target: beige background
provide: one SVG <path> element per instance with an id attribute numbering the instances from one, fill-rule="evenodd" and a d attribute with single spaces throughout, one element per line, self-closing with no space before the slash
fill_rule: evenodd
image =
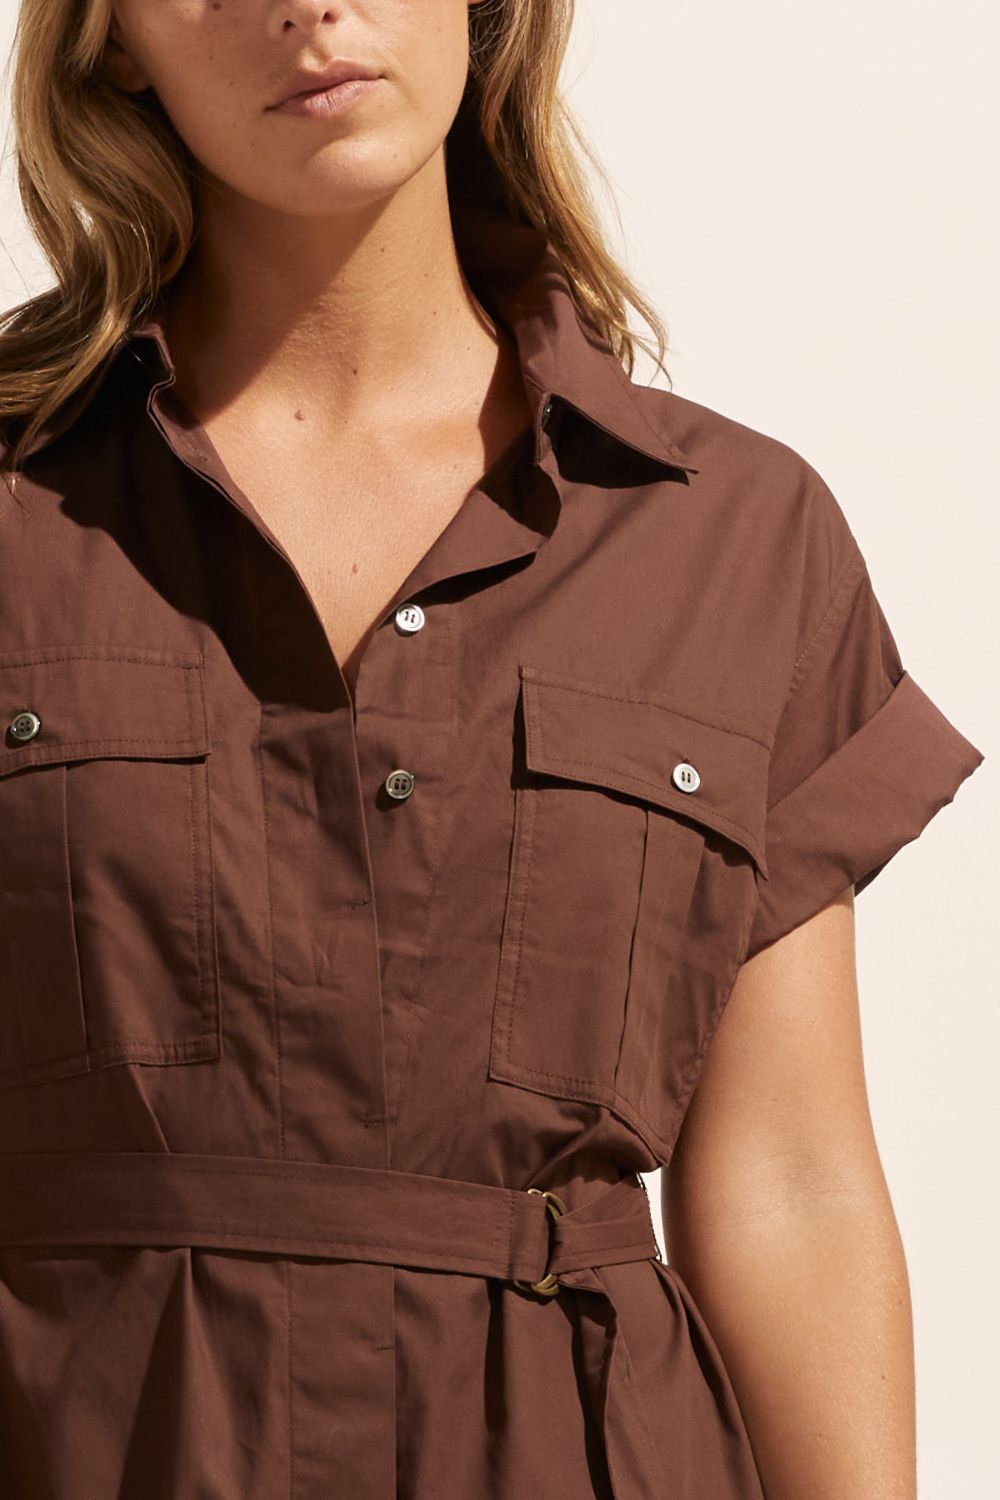
<path id="1" fill-rule="evenodd" d="M 864 1046 L 873 1117 L 909 1263 L 917 1348 L 920 1500 L 983 1500 L 1000 1493 L 1000 1461 L 994 1436 L 1000 1397 L 1000 1195 L 998 1191 L 1000 995 L 991 944 L 998 925 L 998 634 L 992 600 L 998 562 L 1000 353 L 997 66 L 1000 35 L 993 6 L 968 0 L 930 7 L 894 0 L 843 0 L 836 6 L 732 3 L 666 6 L 659 0 L 578 0 L 577 31 L 565 74 L 566 89 L 613 182 L 621 223 L 606 204 L 613 241 L 669 325 L 674 390 L 787 442 L 815 466 L 834 490 L 856 534 L 908 670 L 988 759 L 915 843 L 901 851 L 857 903 Z M 0 172 L 0 307 L 9 307 L 51 281 L 18 211 L 8 142 Z M 17 10 L 15 0 L 0 0 L 0 56 L 8 56 Z M 660 1174 L 646 1178 L 655 1210 Z"/>

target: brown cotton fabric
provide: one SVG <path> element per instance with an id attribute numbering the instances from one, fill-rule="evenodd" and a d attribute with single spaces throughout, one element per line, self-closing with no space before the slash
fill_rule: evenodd
<path id="1" fill-rule="evenodd" d="M 668 390 L 636 386 L 575 309 L 564 267 L 540 233 L 484 220 L 463 230 L 459 250 L 474 290 L 515 340 L 533 421 L 491 466 L 385 608 L 361 660 L 355 707 L 299 572 L 174 392 L 160 305 L 34 446 L 17 500 L 4 492 L 0 531 L 0 821 L 0 1491 L 12 1500 L 763 1500 L 752 1446 L 721 1352 L 682 1277 L 660 1256 L 640 1175 L 668 1162 L 739 966 L 851 886 L 860 893 L 984 759 L 906 672 L 844 513 L 815 469 L 787 445 Z"/>

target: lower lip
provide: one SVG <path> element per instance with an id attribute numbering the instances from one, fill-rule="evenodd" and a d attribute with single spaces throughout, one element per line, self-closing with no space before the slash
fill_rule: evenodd
<path id="1" fill-rule="evenodd" d="M 272 108 L 276 112 L 319 118 L 341 114 L 370 93 L 381 79 L 357 79 L 346 80 L 330 88 L 297 95 Z"/>

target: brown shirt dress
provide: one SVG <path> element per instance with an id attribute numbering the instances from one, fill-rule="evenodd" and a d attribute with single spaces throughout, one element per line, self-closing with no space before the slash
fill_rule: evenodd
<path id="1" fill-rule="evenodd" d="M 860 893 L 984 760 L 905 671 L 852 532 L 822 477 L 784 443 L 665 389 L 638 387 L 574 309 L 562 264 L 540 232 L 481 218 L 458 243 L 476 295 L 515 338 L 533 422 L 486 472 L 386 608 L 361 660 L 355 708 L 301 576 L 178 398 L 157 309 L 35 445 L 17 499 L 0 490 L 0 1495 L 20 1500 L 762 1500 L 752 1445 L 718 1348 L 683 1279 L 661 1259 L 640 1174 L 667 1163 L 739 966 L 852 885 Z"/>

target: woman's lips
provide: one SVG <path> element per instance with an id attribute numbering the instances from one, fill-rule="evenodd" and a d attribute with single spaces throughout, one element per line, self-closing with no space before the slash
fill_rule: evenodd
<path id="1" fill-rule="evenodd" d="M 378 78 L 350 78 L 333 86 L 295 95 L 279 104 L 271 107 L 273 111 L 315 118 L 327 117 L 343 113 L 371 92 L 382 79 Z"/>

